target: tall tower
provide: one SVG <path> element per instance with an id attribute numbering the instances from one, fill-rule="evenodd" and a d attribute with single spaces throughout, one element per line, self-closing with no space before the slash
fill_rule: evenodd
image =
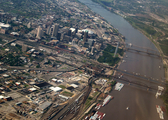
<path id="1" fill-rule="evenodd" d="M 52 36 L 55 37 L 57 37 L 59 26 L 58 24 L 54 24 Z"/>
<path id="2" fill-rule="evenodd" d="M 71 30 L 69 28 L 67 31 L 67 35 L 70 36 L 71 36 Z"/>
<path id="3" fill-rule="evenodd" d="M 83 41 L 86 42 L 87 42 L 88 32 L 89 31 L 85 31 L 84 34 Z"/>
<path id="4" fill-rule="evenodd" d="M 111 41 L 112 43 L 115 39 L 115 37 L 113 36 L 111 36 Z"/>
<path id="5" fill-rule="evenodd" d="M 116 56 L 118 49 L 119 43 L 118 41 L 117 46 L 115 50 L 114 57 Z"/>
<path id="6" fill-rule="evenodd" d="M 48 26 L 46 34 L 50 35 L 51 33 L 51 26 Z"/>
<path id="7" fill-rule="evenodd" d="M 37 29 L 37 34 L 36 38 L 41 39 L 42 35 L 42 28 L 39 26 Z"/>
<path id="8" fill-rule="evenodd" d="M 79 32 L 78 31 L 78 27 L 75 28 L 75 33 Z"/>

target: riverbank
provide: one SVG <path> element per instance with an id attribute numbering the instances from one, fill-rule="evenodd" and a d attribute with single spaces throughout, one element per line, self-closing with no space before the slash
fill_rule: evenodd
<path id="1" fill-rule="evenodd" d="M 109 119 L 113 118 L 115 120 L 121 120 L 126 118 L 126 120 L 151 120 L 157 120 L 159 119 L 159 115 L 157 113 L 156 109 L 156 105 L 163 105 L 163 101 L 160 98 L 156 99 L 155 96 L 155 91 L 151 92 L 146 89 L 146 87 L 143 87 L 129 83 L 128 83 L 121 81 L 125 84 L 123 89 L 120 92 L 116 91 L 112 91 L 110 94 L 115 98 L 111 101 L 110 101 L 108 105 L 100 109 L 101 112 L 106 113 L 106 115 L 104 119 Z M 117 28 L 120 33 L 125 36 L 126 40 L 124 41 L 127 43 L 131 43 L 136 46 L 149 48 L 150 49 L 157 50 L 157 49 L 153 43 L 149 40 L 138 30 L 132 27 L 126 20 L 119 16 L 108 11 L 98 4 L 94 3 L 90 0 L 79 0 L 82 2 L 87 6 L 93 11 L 101 16 L 105 19 L 116 28 Z M 148 55 L 135 52 L 126 52 L 127 56 L 127 57 L 122 58 L 127 62 L 121 64 L 119 68 L 120 69 L 139 74 L 147 76 L 151 78 L 154 78 L 160 81 L 164 76 L 164 70 L 159 68 L 159 66 L 163 67 L 163 65 L 160 58 Z M 146 82 L 140 79 L 124 74 L 123 77 L 128 80 L 131 81 L 136 81 L 140 84 L 153 87 L 157 90 L 158 85 L 154 85 L 153 83 L 146 81 Z M 129 103 L 130 108 L 130 112 L 131 113 L 127 114 L 126 106 L 127 108 Z M 121 117 L 117 115 L 120 113 Z M 167 119 L 166 115 L 164 119 Z M 139 102 L 137 101 L 140 100 Z M 146 112 L 143 111 L 148 111 Z"/>
<path id="2" fill-rule="evenodd" d="M 148 91 L 144 90 L 138 88 L 127 84 L 127 85 L 125 84 L 121 91 L 117 91 L 113 90 L 110 94 L 111 95 L 115 98 L 109 102 L 105 107 L 101 107 L 100 110 L 100 112 L 106 113 L 106 115 L 104 119 L 107 120 L 113 119 L 114 120 L 159 120 L 159 116 L 156 110 L 156 105 L 164 106 L 163 105 L 163 101 L 162 103 L 161 99 L 156 99 L 154 95 Z M 167 119 L 167 116 L 164 116 L 165 120 Z M 129 110 L 125 109 L 129 106 Z"/>
<path id="3" fill-rule="evenodd" d="M 148 34 L 145 30 L 143 30 L 137 26 L 136 27 L 136 23 L 134 21 L 130 21 L 126 18 L 122 16 L 121 15 L 116 13 L 112 10 L 111 10 L 102 3 L 96 0 L 90 0 L 100 5 L 107 10 L 112 13 L 119 15 L 128 22 L 129 22 L 130 25 L 139 31 L 145 36 L 147 37 L 145 38 L 147 38 L 152 42 L 159 52 L 162 58 L 162 62 L 164 65 L 163 69 L 164 67 L 164 76 L 167 81 L 168 79 L 168 69 L 167 71 L 168 67 L 168 60 L 162 57 L 164 57 L 165 56 L 158 42 L 157 40 L 156 42 L 156 40 L 152 38 L 152 36 Z"/>
<path id="4" fill-rule="evenodd" d="M 138 30 L 148 38 L 155 46 L 159 52 L 162 58 L 162 61 L 164 65 L 164 68 L 163 66 L 165 73 L 165 80 L 168 81 L 168 60 L 163 57 L 165 56 L 162 50 L 161 51 L 161 47 L 160 47 L 158 42 L 153 40 L 152 38 L 145 34 L 147 33 L 141 29 L 137 27 L 136 29 Z M 132 25 L 129 21 L 128 22 Z"/>
<path id="5" fill-rule="evenodd" d="M 159 52 L 162 59 L 162 61 L 164 65 L 163 69 L 164 67 L 164 71 L 165 75 L 164 76 L 166 81 L 168 81 L 168 60 L 163 57 L 165 56 L 158 42 L 156 41 L 154 41 L 156 40 L 152 38 L 151 35 L 147 34 L 144 30 L 140 29 L 138 26 L 137 27 L 135 23 L 128 20 L 128 19 L 124 19 L 128 21 L 131 26 L 138 30 L 152 42 L 155 46 Z"/>

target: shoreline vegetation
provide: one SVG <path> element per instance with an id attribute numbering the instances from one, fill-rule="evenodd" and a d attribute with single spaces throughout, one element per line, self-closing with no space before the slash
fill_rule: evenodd
<path id="1" fill-rule="evenodd" d="M 131 24 L 134 28 L 138 30 L 148 38 L 155 46 L 159 52 L 162 58 L 163 65 L 165 72 L 165 78 L 167 81 L 168 77 L 168 60 L 164 58 L 164 56 L 168 56 L 168 46 L 165 45 L 168 45 L 168 31 L 166 30 L 164 30 L 157 25 L 160 24 L 161 24 L 166 25 L 156 20 L 153 20 L 152 24 L 148 25 L 148 24 L 143 23 L 143 21 L 141 17 L 133 16 L 126 16 L 122 14 L 119 13 L 121 12 L 116 13 L 113 9 L 109 9 L 109 4 L 108 7 L 104 4 L 107 4 L 110 0 L 92 0 L 92 1 L 97 3 L 101 5 L 103 7 L 109 11 L 113 13 L 121 16 L 122 17 Z M 161 98 L 163 100 L 166 107 L 166 112 L 168 115 L 168 85 L 166 85 L 165 90 Z M 147 19 L 148 22 L 151 22 L 150 19 Z M 158 26 L 161 30 L 157 29 Z M 168 24 L 166 24 L 167 27 L 168 25 Z M 161 31 L 162 29 L 164 31 Z M 156 25 L 157 27 L 155 27 Z M 112 1 L 114 0 L 111 0 Z"/>
<path id="2" fill-rule="evenodd" d="M 110 4 L 113 0 L 91 0 L 94 2 L 99 4 L 103 7 L 109 11 L 113 13 L 121 16 L 122 17 L 131 24 L 134 28 L 138 30 L 148 38 L 155 46 L 159 52 L 162 58 L 163 64 L 164 64 L 165 74 L 165 78 L 168 79 L 168 60 L 162 57 L 166 56 L 167 58 L 168 54 L 168 30 L 162 30 L 159 25 L 159 24 L 164 25 L 166 25 L 156 20 L 151 20 L 151 19 L 139 16 L 132 15 L 128 16 L 124 15 L 122 11 L 118 12 L 119 10 L 114 10 Z M 149 16 L 145 14 L 144 16 L 150 17 Z M 143 22 L 145 21 L 149 22 L 147 23 Z M 161 29 L 161 30 L 156 29 L 157 28 L 159 28 Z M 152 24 L 147 24 L 150 23 Z M 168 24 L 167 25 L 168 27 Z"/>
<path id="3" fill-rule="evenodd" d="M 128 16 L 126 16 L 122 14 L 120 14 L 115 12 L 115 13 L 113 9 L 110 9 L 101 2 L 100 2 L 100 0 L 92 0 L 94 2 L 100 4 L 100 5 L 109 11 L 117 15 L 119 15 L 124 18 L 127 21 L 131 24 L 131 26 L 133 26 L 135 29 L 139 30 L 142 34 L 144 34 L 148 39 L 152 41 L 153 44 L 156 46 L 157 49 L 158 49 L 158 51 L 161 53 L 162 57 L 164 54 L 163 51 L 161 50 L 160 46 L 158 46 L 158 44 L 153 39 L 152 36 L 150 34 L 153 34 L 157 32 L 153 29 L 151 28 L 144 27 L 146 25 L 139 22 L 140 25 L 138 26 L 136 22 L 138 22 L 138 21 L 132 19 L 131 17 Z M 143 27 L 140 27 L 140 25 L 143 25 Z M 149 29 L 145 31 L 145 29 Z M 143 28 L 144 27 L 144 29 Z M 146 32 L 147 31 L 147 32 Z"/>
<path id="4" fill-rule="evenodd" d="M 117 13 L 112 9 L 111 9 L 98 0 L 91 0 L 94 2 L 99 4 L 103 7 L 109 11 L 113 13 L 121 16 L 122 17 L 132 25 L 130 26 L 132 26 L 136 29 L 138 30 L 148 38 L 155 46 L 159 52 L 162 58 L 162 59 L 164 66 L 165 74 L 165 78 L 168 79 L 168 60 L 163 58 L 164 56 L 168 56 L 168 46 L 166 48 L 165 44 L 165 42 L 167 46 L 168 44 L 168 41 L 166 41 L 167 38 L 164 38 L 165 40 L 157 40 L 159 41 L 154 40 L 154 38 L 156 39 L 160 37 L 161 37 L 162 33 L 161 32 L 157 33 L 157 31 L 150 27 L 148 26 L 147 28 L 146 24 L 143 23 L 138 21 L 137 20 L 132 18 L 128 16 L 126 17 L 125 15 L 118 13 Z M 154 25 L 156 21 L 151 21 L 153 22 L 152 24 L 154 27 Z M 154 37 L 150 34 L 156 34 L 158 35 L 154 35 L 156 36 Z M 168 34 L 166 34 L 165 37 L 168 37 Z M 103 1 L 105 0 L 101 0 Z"/>
<path id="5" fill-rule="evenodd" d="M 103 54 L 103 55 L 98 58 L 98 62 L 102 63 L 106 63 L 111 66 L 113 66 L 119 63 L 120 59 L 121 60 L 119 56 L 118 58 L 118 54 L 120 56 L 123 56 L 124 52 L 124 50 L 119 48 L 118 49 L 116 56 L 114 57 L 116 47 L 114 47 L 109 44 L 108 44 L 106 48 L 104 49 Z"/>

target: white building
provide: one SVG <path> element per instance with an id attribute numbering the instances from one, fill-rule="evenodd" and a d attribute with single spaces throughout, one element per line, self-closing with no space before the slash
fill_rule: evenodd
<path id="1" fill-rule="evenodd" d="M 36 38 L 38 39 L 42 39 L 41 38 L 43 34 L 42 28 L 39 26 L 37 29 L 37 34 Z"/>
<path id="2" fill-rule="evenodd" d="M 54 92 L 58 92 L 62 91 L 62 88 L 58 87 L 50 87 L 49 89 L 53 90 Z"/>

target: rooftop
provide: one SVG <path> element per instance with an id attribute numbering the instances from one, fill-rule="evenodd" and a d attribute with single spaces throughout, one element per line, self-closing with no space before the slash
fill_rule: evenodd
<path id="1" fill-rule="evenodd" d="M 44 110 L 52 104 L 53 103 L 47 101 L 45 102 L 39 106 L 39 109 Z"/>
<path id="2" fill-rule="evenodd" d="M 5 24 L 0 22 L 0 27 L 4 27 L 7 28 L 11 26 L 9 24 Z"/>
<path id="3" fill-rule="evenodd" d="M 46 82 L 42 82 L 44 83 L 35 84 L 35 86 L 42 88 L 41 87 L 49 86 L 52 85 Z"/>
<path id="4" fill-rule="evenodd" d="M 55 92 L 57 92 L 62 90 L 62 88 L 58 87 L 51 87 L 49 88 Z"/>

